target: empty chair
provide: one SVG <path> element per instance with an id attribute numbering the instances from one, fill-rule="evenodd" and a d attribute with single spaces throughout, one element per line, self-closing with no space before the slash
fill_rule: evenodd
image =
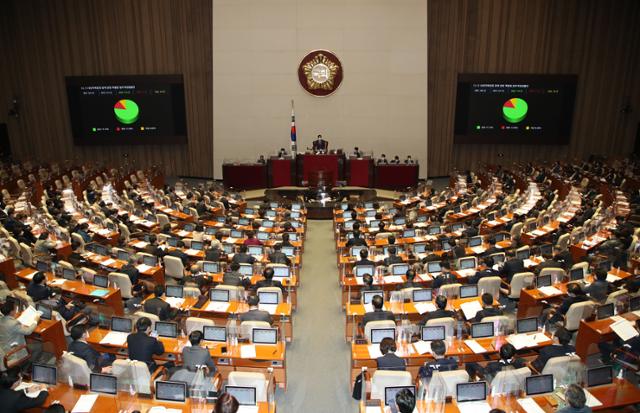
<path id="1" fill-rule="evenodd" d="M 159 227 L 162 228 L 167 224 L 171 224 L 170 223 L 168 216 L 165 214 L 156 214 L 156 216 L 157 222 Z"/>
<path id="2" fill-rule="evenodd" d="M 282 303 L 283 299 L 282 290 L 278 287 L 262 287 L 257 289 L 258 296 L 261 292 L 264 292 L 277 293 L 277 302 L 278 304 Z"/>
<path id="3" fill-rule="evenodd" d="M 499 371 L 491 382 L 491 395 L 508 394 L 513 394 L 517 395 L 521 390 L 525 388 L 525 378 L 531 376 L 531 371 L 527 366 L 519 369 L 512 369 Z"/>
<path id="4" fill-rule="evenodd" d="M 444 317 L 432 319 L 427 321 L 426 326 L 445 326 L 445 336 L 450 337 L 454 335 L 454 331 L 456 323 L 455 319 L 451 317 Z"/>
<path id="5" fill-rule="evenodd" d="M 127 226 L 119 222 L 118 227 L 120 234 L 121 237 L 124 242 L 127 243 L 130 241 L 130 232 Z"/>
<path id="6" fill-rule="evenodd" d="M 520 222 L 513 225 L 510 232 L 510 235 L 512 239 L 518 239 L 520 238 L 523 226 L 523 223 Z"/>
<path id="7" fill-rule="evenodd" d="M 89 385 L 91 371 L 85 360 L 69 352 L 64 352 L 62 356 L 59 380 L 64 383 L 72 382 L 74 385 L 87 386 Z"/>
<path id="8" fill-rule="evenodd" d="M 246 321 L 241 322 L 240 327 L 240 334 L 242 338 L 247 338 L 252 341 L 253 331 L 254 328 L 269 328 L 271 327 L 269 323 L 265 321 L 246 320 Z"/>
<path id="9" fill-rule="evenodd" d="M 524 272 L 520 273 L 515 273 L 511 281 L 509 290 L 507 294 L 508 298 L 515 300 L 519 300 L 520 294 L 522 289 L 533 284 L 534 276 L 533 272 Z"/>
<path id="10" fill-rule="evenodd" d="M 182 279 L 184 276 L 184 267 L 181 259 L 177 257 L 167 255 L 163 257 L 165 269 L 165 275 L 177 279 Z"/>
<path id="11" fill-rule="evenodd" d="M 214 326 L 215 324 L 213 320 L 203 318 L 195 317 L 188 317 L 185 322 L 186 334 L 189 335 L 193 331 L 197 330 L 200 331 L 204 331 L 204 326 Z"/>
<path id="12" fill-rule="evenodd" d="M 113 362 L 112 370 L 112 374 L 117 377 L 118 389 L 122 391 L 130 391 L 132 390 L 138 393 L 147 395 L 152 394 L 152 376 L 146 363 L 140 361 L 117 359 Z M 161 366 L 154 374 L 153 378 L 155 378 L 163 368 Z"/>
<path id="13" fill-rule="evenodd" d="M 160 317 L 154 314 L 142 311 L 138 311 L 133 314 L 133 315 L 135 319 L 133 325 L 139 319 L 143 317 L 146 317 L 150 319 L 152 323 L 151 329 L 154 330 L 155 328 L 155 323 L 159 321 L 160 321 Z"/>
<path id="14" fill-rule="evenodd" d="M 628 293 L 627 289 L 622 288 L 609 294 L 604 304 L 615 303 L 619 302 L 617 301 L 625 297 Z"/>
<path id="15" fill-rule="evenodd" d="M 129 276 L 123 273 L 113 272 L 108 274 L 108 278 L 109 282 L 116 285 L 120 289 L 122 298 L 126 300 L 133 297 L 132 292 L 132 285 Z"/>
<path id="16" fill-rule="evenodd" d="M 76 233 L 72 233 L 71 236 L 72 240 L 76 241 L 79 245 L 79 252 L 84 252 L 85 244 L 84 240 L 81 235 L 80 235 Z"/>
<path id="17" fill-rule="evenodd" d="M 564 269 L 557 267 L 546 267 L 548 268 L 544 268 L 540 271 L 539 276 L 543 276 L 548 274 L 552 274 L 552 281 L 553 283 L 562 282 L 566 276 Z"/>
<path id="18" fill-rule="evenodd" d="M 478 290 L 480 294 L 485 293 L 489 293 L 495 298 L 499 297 L 501 283 L 502 279 L 498 276 L 487 277 L 481 278 L 478 282 Z"/>
<path id="19" fill-rule="evenodd" d="M 80 270 L 81 276 L 85 283 L 93 284 L 94 282 L 94 278 L 97 273 L 95 270 L 85 267 L 81 267 Z"/>
<path id="20" fill-rule="evenodd" d="M 232 386 L 251 387 L 256 388 L 256 402 L 263 402 L 267 401 L 267 397 L 269 384 L 263 373 L 256 372 L 234 371 L 228 374 L 228 385 Z"/>
<path id="21" fill-rule="evenodd" d="M 564 318 L 564 326 L 567 330 L 572 331 L 577 331 L 580 325 L 580 321 L 587 318 L 591 316 L 595 308 L 595 303 L 591 301 L 585 301 L 572 304 L 569 308 Z"/>
<path id="22" fill-rule="evenodd" d="M 542 374 L 553 374 L 555 383 L 561 383 L 565 378 L 568 373 L 578 373 L 584 368 L 580 357 L 576 355 L 572 355 L 568 356 L 563 356 L 550 358 L 545 365 Z"/>
<path id="23" fill-rule="evenodd" d="M 461 383 L 465 383 L 469 381 L 469 374 L 463 369 L 458 370 L 446 371 L 435 371 L 431 380 L 429 388 L 429 393 L 430 399 L 435 399 L 437 393 L 444 397 L 455 397 L 457 389 L 457 384 Z"/>
<path id="24" fill-rule="evenodd" d="M 410 372 L 404 371 L 377 370 L 373 375 L 371 382 L 371 399 L 385 400 L 385 388 L 389 387 L 406 386 L 412 385 L 412 377 Z"/>
<path id="25" fill-rule="evenodd" d="M 375 321 L 370 321 L 364 326 L 364 330 L 365 336 L 370 344 L 372 342 L 371 337 L 371 330 L 374 329 L 391 328 L 395 328 L 396 326 L 395 322 L 391 320 L 373 320 Z"/>
<path id="26" fill-rule="evenodd" d="M 505 315 L 501 315 L 499 316 L 491 316 L 482 318 L 481 322 L 492 322 L 498 328 L 495 328 L 495 334 L 498 334 L 499 331 L 502 331 L 505 335 L 510 334 L 513 330 L 513 324 L 512 319 Z"/>
<path id="27" fill-rule="evenodd" d="M 448 298 L 458 297 L 460 294 L 460 290 L 461 284 L 459 283 L 454 283 L 450 284 L 446 284 L 440 287 L 438 295 L 442 295 Z"/>
<path id="28" fill-rule="evenodd" d="M 26 267 L 27 266 L 33 267 L 34 265 L 33 258 L 33 254 L 31 249 L 28 245 L 24 243 L 20 243 L 20 257 Z"/>

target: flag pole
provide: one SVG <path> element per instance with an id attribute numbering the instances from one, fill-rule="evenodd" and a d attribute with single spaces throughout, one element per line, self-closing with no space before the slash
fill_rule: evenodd
<path id="1" fill-rule="evenodd" d="M 296 133 L 295 118 L 294 105 L 294 101 L 292 98 L 291 103 L 291 141 L 290 146 L 291 144 L 291 154 L 294 159 L 295 159 L 297 152 L 297 138 Z"/>

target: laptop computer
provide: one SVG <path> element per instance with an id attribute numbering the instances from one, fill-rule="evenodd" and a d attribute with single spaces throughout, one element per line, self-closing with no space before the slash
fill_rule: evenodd
<path id="1" fill-rule="evenodd" d="M 375 274 L 375 267 L 372 265 L 356 265 L 354 268 L 354 272 L 355 276 L 360 277 L 365 276 L 363 275 L 368 274 L 372 275 Z"/>
<path id="2" fill-rule="evenodd" d="M 380 295 L 384 300 L 384 291 L 382 290 L 371 290 L 369 291 L 363 291 L 362 294 L 362 300 L 363 304 L 370 304 L 372 301 L 373 297 Z"/>
<path id="3" fill-rule="evenodd" d="M 486 400 L 487 394 L 487 386 L 485 381 L 479 381 L 481 382 L 459 383 L 456 386 L 456 399 L 457 403 L 471 402 L 478 401 L 482 401 Z"/>
<path id="4" fill-rule="evenodd" d="M 63 268 L 62 273 L 62 277 L 67 280 L 75 280 L 76 278 L 76 271 L 73 269 L 67 268 Z"/>
<path id="5" fill-rule="evenodd" d="M 612 366 L 608 365 L 599 367 L 595 368 L 589 369 L 588 368 L 586 377 L 587 379 L 587 387 L 591 387 L 603 385 L 607 385 L 613 383 L 613 378 L 614 378 Z"/>
<path id="6" fill-rule="evenodd" d="M 42 319 L 51 320 L 52 318 L 52 309 L 50 306 L 39 303 L 37 303 L 36 306 L 36 310 L 41 312 L 42 313 L 41 317 Z"/>
<path id="7" fill-rule="evenodd" d="M 529 317 L 531 318 L 518 319 L 516 323 L 517 324 L 516 328 L 518 334 L 528 333 L 532 332 L 536 332 L 538 329 L 538 321 L 537 317 Z"/>
<path id="8" fill-rule="evenodd" d="M 608 303 L 610 304 L 606 304 L 598 306 L 596 310 L 597 319 L 600 320 L 605 319 L 611 317 L 615 314 L 615 303 Z"/>
<path id="9" fill-rule="evenodd" d="M 256 397 L 256 387 L 236 386 L 232 386 L 226 385 L 224 391 L 232 396 L 237 400 L 239 405 L 244 406 L 253 406 L 257 404 Z"/>
<path id="10" fill-rule="evenodd" d="M 220 289 L 212 288 L 209 293 L 210 295 L 210 300 L 214 302 L 229 302 L 230 300 L 230 291 L 226 289 Z"/>
<path id="11" fill-rule="evenodd" d="M 409 265 L 407 264 L 394 264 L 392 267 L 392 275 L 396 276 L 405 275 L 406 273 L 409 269 Z"/>
<path id="12" fill-rule="evenodd" d="M 543 374 L 539 375 L 531 376 L 525 378 L 525 388 L 527 396 L 537 395 L 542 394 L 548 393 L 552 393 L 554 389 L 554 378 L 552 374 Z"/>
<path id="13" fill-rule="evenodd" d="M 122 317 L 117 317 L 115 316 L 111 318 L 111 328 L 110 326 L 111 331 L 130 333 L 132 330 L 133 323 L 131 319 Z"/>
<path id="14" fill-rule="evenodd" d="M 55 366 L 51 366 L 43 364 L 34 363 L 32 366 L 32 381 L 51 385 L 57 385 L 57 370 Z"/>
<path id="15" fill-rule="evenodd" d="M 552 279 L 551 274 L 544 274 L 546 275 L 541 275 L 537 277 L 536 278 L 536 285 L 538 288 L 543 287 L 548 287 L 552 285 Z"/>
<path id="16" fill-rule="evenodd" d="M 395 341 L 396 333 L 396 329 L 392 327 L 393 328 L 372 328 L 370 333 L 371 337 L 371 344 L 378 344 L 385 338 L 389 337 Z"/>
<path id="17" fill-rule="evenodd" d="M 191 244 L 191 249 L 199 251 L 203 250 L 204 244 L 203 242 L 199 241 L 192 241 Z"/>
<path id="18" fill-rule="evenodd" d="M 421 331 L 421 336 L 423 341 L 445 340 L 446 337 L 445 326 L 422 326 Z"/>
<path id="19" fill-rule="evenodd" d="M 475 339 L 480 338 L 490 337 L 494 336 L 494 322 L 481 322 L 479 323 L 475 323 L 471 324 L 471 337 Z"/>
<path id="20" fill-rule="evenodd" d="M 427 265 L 427 272 L 430 273 L 438 273 L 442 271 L 441 269 L 441 265 L 439 261 L 435 261 L 431 262 L 428 262 Z"/>
<path id="21" fill-rule="evenodd" d="M 178 332 L 178 328 L 177 323 L 156 321 L 155 324 L 155 330 L 160 337 L 177 338 Z"/>
<path id="22" fill-rule="evenodd" d="M 205 261 L 204 263 L 203 261 L 203 271 L 207 273 L 216 273 L 220 272 L 220 268 L 219 263 L 215 262 L 209 262 Z"/>
<path id="23" fill-rule="evenodd" d="M 106 276 L 96 274 L 95 276 L 94 274 L 94 285 L 98 287 L 104 288 L 108 288 L 108 277 Z"/>
<path id="24" fill-rule="evenodd" d="M 226 327 L 222 326 L 203 326 L 203 340 L 217 342 L 226 342 L 227 336 Z"/>
<path id="25" fill-rule="evenodd" d="M 476 285 L 462 285 L 460 288 L 460 298 L 464 298 L 477 297 L 478 295 L 478 286 Z"/>
<path id="26" fill-rule="evenodd" d="M 415 302 L 428 302 L 432 301 L 433 297 L 432 296 L 432 290 L 428 288 L 423 288 L 425 289 L 416 289 L 412 290 L 412 301 Z"/>
<path id="27" fill-rule="evenodd" d="M 91 392 L 100 393 L 110 394 L 114 395 L 117 394 L 117 380 L 116 376 L 106 374 L 102 374 L 90 373 L 90 384 L 89 389 Z"/>
<path id="28" fill-rule="evenodd" d="M 470 269 L 474 269 L 476 266 L 476 259 L 473 257 L 469 258 L 461 258 L 459 262 L 460 268 L 462 270 Z"/>
<path id="29" fill-rule="evenodd" d="M 145 255 L 144 257 L 143 255 L 143 263 L 151 267 L 155 267 L 158 265 L 158 261 L 157 257 L 153 256 L 149 256 Z"/>
<path id="30" fill-rule="evenodd" d="M 259 302 L 261 304 L 269 304 L 274 305 L 278 304 L 278 292 L 263 291 L 262 292 L 258 292 Z"/>
<path id="31" fill-rule="evenodd" d="M 278 328 L 253 328 L 252 333 L 252 343 L 257 344 L 277 344 Z"/>
<path id="32" fill-rule="evenodd" d="M 166 288 L 165 295 L 168 297 L 184 298 L 184 287 L 179 285 L 167 285 Z"/>
<path id="33" fill-rule="evenodd" d="M 385 405 L 390 407 L 392 413 L 396 410 L 396 401 L 395 403 L 397 393 L 403 390 L 409 390 L 415 397 L 416 391 L 416 386 L 410 385 L 408 386 L 393 386 L 385 387 Z"/>
<path id="34" fill-rule="evenodd" d="M 570 270 L 570 281 L 579 281 L 584 279 L 584 268 L 580 267 L 579 268 L 575 268 Z"/>
<path id="35" fill-rule="evenodd" d="M 187 385 L 185 382 L 169 381 L 156 381 L 155 384 L 156 390 L 155 395 L 155 399 L 160 401 L 171 402 L 178 402 L 185 403 L 187 396 Z"/>

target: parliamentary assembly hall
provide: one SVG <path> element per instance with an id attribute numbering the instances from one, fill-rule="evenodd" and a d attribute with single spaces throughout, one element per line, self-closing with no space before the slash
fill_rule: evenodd
<path id="1" fill-rule="evenodd" d="M 0 0 L 0 413 L 640 413 L 640 0 Z"/>

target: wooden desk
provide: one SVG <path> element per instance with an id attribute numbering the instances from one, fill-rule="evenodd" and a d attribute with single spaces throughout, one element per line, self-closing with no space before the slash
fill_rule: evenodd
<path id="1" fill-rule="evenodd" d="M 54 286 L 61 289 L 64 293 L 72 295 L 88 302 L 92 302 L 96 299 L 99 304 L 109 308 L 111 314 L 104 315 L 124 315 L 124 307 L 120 289 L 106 288 L 97 287 L 80 281 L 74 280 L 74 281 L 57 278 L 51 273 L 47 271 L 46 276 L 49 283 L 54 280 L 62 281 Z M 28 284 L 36 270 L 32 268 L 25 268 L 15 273 L 14 277 L 19 281 L 23 283 Z M 94 295 L 97 290 L 106 290 L 109 292 L 102 296 Z"/>
<path id="2" fill-rule="evenodd" d="M 344 308 L 349 303 L 351 298 L 358 299 L 360 296 L 360 292 L 364 285 L 362 282 L 362 277 L 349 277 L 341 276 L 342 292 L 342 307 Z M 373 285 L 378 287 L 386 292 L 396 291 L 398 286 L 406 281 L 406 276 L 402 275 L 402 282 L 384 282 L 383 284 L 379 283 L 377 277 L 374 277 L 374 281 Z M 432 279 L 429 274 L 415 274 L 414 283 L 421 283 L 426 287 L 430 285 Z"/>
<path id="3" fill-rule="evenodd" d="M 136 410 L 142 412 L 146 412 L 154 406 L 163 406 L 169 409 L 176 409 L 185 413 L 209 413 L 213 411 L 214 404 L 201 403 L 194 399 L 188 399 L 183 403 L 177 403 L 165 402 L 142 398 L 127 392 L 120 392 L 116 395 L 100 394 L 92 408 L 91 413 L 99 413 L 130 412 Z M 45 408 L 49 406 L 57 400 L 64 406 L 66 411 L 71 411 L 82 394 L 90 394 L 89 390 L 81 390 L 70 387 L 66 384 L 61 383 L 48 388 L 49 395 L 43 406 Z M 258 402 L 258 413 L 269 413 L 269 408 L 267 402 Z M 271 408 L 271 412 L 275 412 L 275 402 Z M 29 411 L 38 411 L 41 409 L 30 409 Z"/>
<path id="4" fill-rule="evenodd" d="M 82 257 L 89 262 L 99 267 L 104 267 L 113 270 L 110 272 L 117 272 L 128 263 L 125 261 L 106 256 L 101 255 L 91 252 L 82 253 Z M 146 269 L 144 271 L 140 271 L 140 276 L 143 278 L 151 279 L 155 284 L 164 285 L 165 281 L 163 266 L 156 266 Z"/>
<path id="5" fill-rule="evenodd" d="M 576 339 L 576 354 L 586 361 L 588 356 L 600 352 L 596 345 L 601 342 L 613 340 L 616 335 L 609 326 L 615 322 L 610 318 L 606 318 L 608 319 L 589 321 L 581 320 Z M 639 318 L 636 314 L 631 312 L 620 315 L 624 318 L 632 322 L 632 323 Z"/>
<path id="6" fill-rule="evenodd" d="M 14 289 L 18 287 L 18 282 L 15 278 L 10 276 L 15 273 L 15 266 L 13 258 L 9 257 L 0 262 L 0 272 L 5 275 L 5 281 L 7 285 L 10 289 Z"/>
<path id="7" fill-rule="evenodd" d="M 242 344 L 235 346 L 230 346 L 226 343 L 204 342 L 215 362 L 216 366 L 226 381 L 228 374 L 233 371 L 254 371 L 261 372 L 267 375 L 267 369 L 272 367 L 275 381 L 279 387 L 286 389 L 287 380 L 286 375 L 286 351 L 285 344 L 280 341 L 275 345 L 255 345 L 256 351 L 256 359 L 241 358 L 241 347 L 247 344 Z M 182 351 L 188 341 L 188 337 L 170 338 L 160 337 L 159 339 L 164 345 L 165 353 L 159 356 L 154 356 L 155 360 L 166 361 L 171 361 L 181 364 Z M 109 353 L 124 357 L 128 355 L 126 342 L 121 346 L 116 346 L 99 343 L 110 330 L 95 328 L 89 332 L 88 343 L 98 351 Z M 227 353 L 222 352 L 222 347 L 227 347 Z"/>
<path id="8" fill-rule="evenodd" d="M 55 320 L 49 320 L 41 319 L 33 333 L 28 337 L 40 341 L 41 341 L 47 350 L 48 351 L 56 355 L 58 358 L 62 356 L 63 352 L 67 350 L 67 345 L 61 321 Z"/>

